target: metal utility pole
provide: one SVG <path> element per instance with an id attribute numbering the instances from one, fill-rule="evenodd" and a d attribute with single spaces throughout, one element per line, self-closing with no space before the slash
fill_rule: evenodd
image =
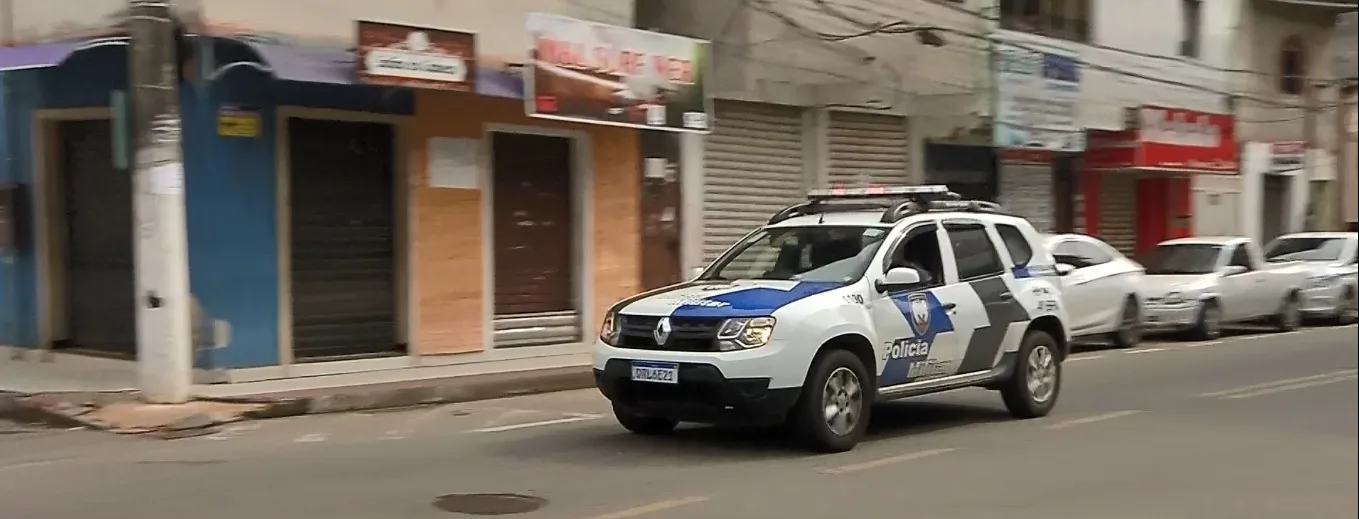
<path id="1" fill-rule="evenodd" d="M 177 33 L 169 2 L 164 0 L 130 0 L 128 26 L 131 43 L 129 57 L 135 139 L 134 203 L 135 207 L 135 253 L 137 296 L 137 347 L 140 388 L 145 400 L 152 403 L 181 403 L 189 400 L 192 378 L 192 346 L 184 194 L 184 178 L 181 145 L 181 123 L 178 88 L 180 76 Z"/>

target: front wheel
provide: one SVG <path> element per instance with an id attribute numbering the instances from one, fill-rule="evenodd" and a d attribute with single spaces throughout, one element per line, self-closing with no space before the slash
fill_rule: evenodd
<path id="1" fill-rule="evenodd" d="M 1355 288 L 1347 287 L 1341 297 L 1334 320 L 1338 325 L 1346 325 L 1359 321 L 1359 296 L 1356 296 Z"/>
<path id="2" fill-rule="evenodd" d="M 1210 300 L 1203 302 L 1196 322 L 1196 324 L 1191 333 L 1196 339 L 1203 340 L 1217 340 L 1221 335 L 1221 311 L 1215 301 Z"/>
<path id="3" fill-rule="evenodd" d="M 1026 419 L 1046 416 L 1054 407 L 1060 393 L 1062 374 L 1062 364 L 1057 343 L 1051 335 L 1039 330 L 1031 330 L 1026 334 L 1020 347 L 1012 375 L 1000 388 L 1003 401 L 1010 414 L 1015 418 Z"/>
<path id="4" fill-rule="evenodd" d="M 814 361 L 797 404 L 789 419 L 791 432 L 811 450 L 819 452 L 843 452 L 853 449 L 865 433 L 871 409 L 871 388 L 865 385 L 871 380 L 865 367 L 858 357 L 846 350 L 828 350 Z"/>

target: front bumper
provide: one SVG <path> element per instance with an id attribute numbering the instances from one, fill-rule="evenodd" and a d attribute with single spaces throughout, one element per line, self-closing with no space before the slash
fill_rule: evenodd
<path id="1" fill-rule="evenodd" d="M 770 425 L 781 423 L 799 397 L 800 387 L 770 389 L 770 378 L 727 378 L 715 365 L 695 362 L 678 362 L 678 384 L 635 381 L 631 379 L 631 359 L 613 358 L 605 362 L 603 368 L 594 370 L 596 384 L 602 394 L 616 405 L 629 411 L 648 416 L 661 417 L 677 421 L 737 425 Z"/>
<path id="2" fill-rule="evenodd" d="M 1347 284 L 1342 283 L 1334 283 L 1330 285 L 1311 288 L 1301 291 L 1300 312 L 1309 317 L 1330 316 L 1336 314 L 1345 301 Z"/>
<path id="3" fill-rule="evenodd" d="M 1171 305 L 1148 303 L 1143 305 L 1143 325 L 1146 330 L 1152 332 L 1170 332 L 1186 330 L 1192 328 L 1197 324 L 1201 303 L 1197 301 L 1190 301 L 1179 304 Z"/>

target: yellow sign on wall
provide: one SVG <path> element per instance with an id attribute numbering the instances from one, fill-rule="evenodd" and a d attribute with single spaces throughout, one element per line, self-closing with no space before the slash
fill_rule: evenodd
<path id="1" fill-rule="evenodd" d="M 252 138 L 258 137 L 260 132 L 260 117 L 258 112 L 251 111 L 223 109 L 219 111 L 217 119 L 218 134 L 223 137 Z"/>

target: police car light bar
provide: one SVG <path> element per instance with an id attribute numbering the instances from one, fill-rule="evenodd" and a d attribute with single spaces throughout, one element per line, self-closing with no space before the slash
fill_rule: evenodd
<path id="1" fill-rule="evenodd" d="M 869 198 L 933 194 L 945 194 L 949 192 L 946 185 L 923 185 L 921 186 L 876 186 L 853 188 L 836 187 L 836 188 L 812 190 L 808 193 L 808 199 L 859 198 Z"/>

